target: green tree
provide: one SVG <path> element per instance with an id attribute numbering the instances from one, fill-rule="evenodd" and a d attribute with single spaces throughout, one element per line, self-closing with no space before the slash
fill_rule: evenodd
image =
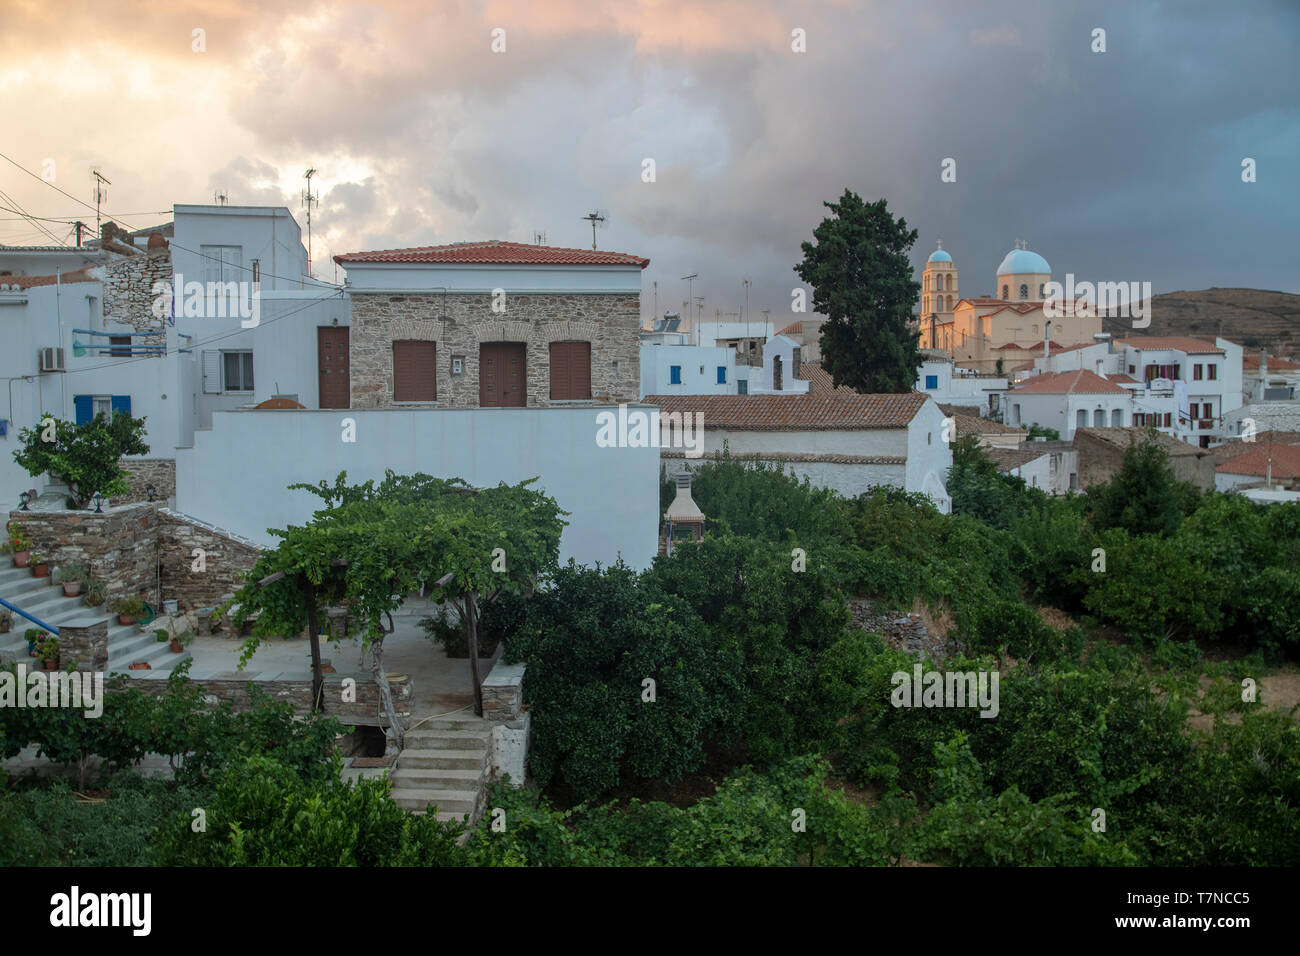
<path id="1" fill-rule="evenodd" d="M 916 230 L 908 230 L 904 219 L 895 220 L 884 199 L 868 205 L 848 188 L 838 202 L 824 204 L 834 215 L 823 220 L 813 232 L 815 242 L 802 242 L 803 261 L 793 269 L 813 290 L 813 310 L 827 316 L 821 335 L 822 363 L 832 375 L 835 385 L 846 385 L 864 393 L 907 393 L 914 388 L 921 359 L 917 347 L 919 332 L 908 327 L 919 291 L 907 252 L 918 237 Z"/>
<path id="2" fill-rule="evenodd" d="M 21 447 L 14 452 L 14 460 L 33 477 L 46 473 L 67 485 L 76 508 L 86 508 L 96 492 L 110 498 L 124 494 L 129 490 L 126 473 L 118 464 L 123 455 L 145 455 L 151 450 L 144 440 L 145 419 L 132 417 L 124 411 L 117 411 L 109 421 L 101 414 L 81 425 L 48 416 L 36 425 L 20 430 L 18 437 Z"/>
<path id="3" fill-rule="evenodd" d="M 1193 492 L 1176 478 L 1169 464 L 1168 455 L 1158 443 L 1154 429 L 1142 438 L 1131 443 L 1125 452 L 1120 470 L 1109 481 L 1088 487 L 1087 494 L 1096 527 L 1100 529 L 1121 528 L 1132 534 L 1155 534 L 1169 536 L 1177 532 L 1183 521 L 1184 504 Z"/>

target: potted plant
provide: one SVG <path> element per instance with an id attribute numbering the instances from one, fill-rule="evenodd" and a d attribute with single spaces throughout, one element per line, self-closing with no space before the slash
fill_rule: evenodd
<path id="1" fill-rule="evenodd" d="M 48 634 L 38 647 L 38 655 L 44 662 L 45 670 L 50 671 L 57 670 L 60 657 L 60 648 L 58 638 Z"/>
<path id="2" fill-rule="evenodd" d="M 119 623 L 123 625 L 135 624 L 136 620 L 144 611 L 144 601 L 137 596 L 130 596 L 117 599 L 112 604 L 109 609 L 118 616 Z"/>
<path id="3" fill-rule="evenodd" d="M 59 569 L 57 580 L 63 586 L 64 596 L 69 597 L 79 596 L 87 577 L 87 571 L 84 566 L 74 565 Z"/>
<path id="4" fill-rule="evenodd" d="M 84 600 L 88 607 L 97 607 L 103 604 L 106 599 L 106 590 L 101 582 L 89 575 L 87 577 L 83 583 Z"/>
<path id="5" fill-rule="evenodd" d="M 0 634 L 7 633 L 12 629 L 12 613 L 5 609 L 0 609 Z"/>
<path id="6" fill-rule="evenodd" d="M 24 633 L 27 643 L 29 656 L 33 657 L 37 656 L 38 650 L 38 646 L 43 640 L 48 633 L 40 628 L 28 628 Z"/>
<path id="7" fill-rule="evenodd" d="M 14 567 L 23 568 L 28 567 L 31 555 L 31 541 L 24 533 L 19 522 L 12 520 L 7 523 L 8 540 L 3 543 L 3 550 L 12 554 Z"/>
<path id="8" fill-rule="evenodd" d="M 192 643 L 194 636 L 194 632 L 189 629 L 179 634 L 175 634 L 171 637 L 170 644 L 170 649 L 172 653 L 182 653 L 185 647 Z"/>
<path id="9" fill-rule="evenodd" d="M 154 632 L 157 642 L 161 643 L 165 643 L 169 641 L 170 635 L 166 629 L 155 629 Z"/>
<path id="10" fill-rule="evenodd" d="M 40 554 L 32 553 L 30 566 L 33 576 L 38 578 L 50 576 L 50 567 L 48 557 Z"/>

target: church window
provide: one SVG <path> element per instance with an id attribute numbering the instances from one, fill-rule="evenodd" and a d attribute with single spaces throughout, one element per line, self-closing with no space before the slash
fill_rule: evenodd
<path id="1" fill-rule="evenodd" d="M 1028 284 L 1021 284 L 1019 288 L 1019 296 L 1022 300 L 1028 298 Z"/>
<path id="2" fill-rule="evenodd" d="M 1004 284 L 1002 287 L 1002 297 L 1004 300 L 1009 298 L 1009 286 Z"/>

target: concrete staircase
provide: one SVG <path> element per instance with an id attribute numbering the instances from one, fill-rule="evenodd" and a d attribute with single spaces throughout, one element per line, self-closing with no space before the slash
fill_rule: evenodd
<path id="1" fill-rule="evenodd" d="M 477 819 L 488 770 L 491 730 L 490 722 L 471 715 L 435 718 L 421 722 L 418 727 L 406 732 L 404 746 L 391 773 L 392 797 L 398 805 L 417 813 L 425 813 L 433 804 L 438 820 L 460 820 L 469 813 L 471 823 Z"/>
<path id="2" fill-rule="evenodd" d="M 8 555 L 0 556 L 0 596 L 41 620 L 56 627 L 69 622 L 103 617 L 108 620 L 109 672 L 140 673 L 128 671 L 129 665 L 136 661 L 147 661 L 153 671 L 169 671 L 189 656 L 189 651 L 174 655 L 166 643 L 159 643 L 152 631 L 141 633 L 137 625 L 120 626 L 115 615 L 110 617 L 104 605 L 94 609 L 86 605 L 81 597 L 71 598 L 64 597 L 61 585 L 53 583 L 53 577 L 34 578 L 29 568 L 14 568 Z M 14 613 L 12 629 L 8 634 L 0 634 L 0 661 L 25 660 L 30 663 L 24 631 L 36 625 Z"/>

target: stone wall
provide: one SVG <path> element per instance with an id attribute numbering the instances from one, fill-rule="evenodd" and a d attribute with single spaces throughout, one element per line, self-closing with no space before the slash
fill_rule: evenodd
<path id="1" fill-rule="evenodd" d="M 352 294 L 350 377 L 352 408 L 369 408 L 393 405 L 393 340 L 415 340 L 436 342 L 436 401 L 430 407 L 477 407 L 479 403 L 479 349 L 482 342 L 510 341 L 526 343 L 527 407 L 549 406 L 549 344 L 558 341 L 591 342 L 591 386 L 593 403 L 637 402 L 639 389 L 639 296 L 635 294 L 546 294 L 506 295 L 506 313 L 493 312 L 490 294 Z M 450 371 L 453 356 L 464 359 L 464 373 L 454 376 Z"/>
<path id="2" fill-rule="evenodd" d="M 143 503 L 107 509 L 99 514 L 89 511 L 10 511 L 9 518 L 20 523 L 37 553 L 47 556 L 53 566 L 85 565 L 105 587 L 109 602 L 119 597 L 144 593 L 146 600 L 156 604 L 161 600 L 158 590 L 158 547 L 161 503 Z"/>
<path id="3" fill-rule="evenodd" d="M 120 505 L 148 501 L 147 485 L 152 484 L 155 489 L 155 499 L 164 503 L 176 494 L 176 464 L 174 459 L 156 458 L 124 458 L 119 461 L 119 466 L 126 472 L 130 490 L 127 494 L 113 499 L 114 505 Z"/>
<path id="4" fill-rule="evenodd" d="M 159 550 L 162 599 L 177 600 L 181 611 L 216 606 L 224 595 L 236 592 L 244 585 L 246 572 L 257 562 L 260 550 L 256 544 L 182 514 L 164 508 L 160 510 L 159 534 Z M 202 570 L 197 570 L 195 549 L 202 549 Z"/>
<path id="5" fill-rule="evenodd" d="M 250 683 L 276 701 L 291 703 L 297 716 L 305 716 L 311 713 L 312 679 L 297 680 L 266 679 L 262 677 L 241 676 L 233 672 L 227 675 L 192 680 L 212 705 L 224 700 L 232 700 L 237 711 L 249 709 L 251 698 L 249 687 Z M 369 674 L 335 674 L 324 674 L 324 708 L 326 715 L 336 717 L 345 725 L 387 726 L 378 686 Z M 413 689 L 409 676 L 388 676 L 397 718 L 404 723 L 409 722 Z M 166 692 L 167 676 L 164 672 L 137 672 L 135 678 L 127 685 L 158 696 Z M 343 702 L 345 681 L 355 681 L 355 702 Z"/>
<path id="6" fill-rule="evenodd" d="M 512 787 L 522 787 L 525 782 L 528 750 L 530 743 L 531 725 L 530 716 L 523 702 L 522 688 L 525 664 L 506 664 L 498 661 L 481 685 L 483 716 L 492 725 L 492 744 L 490 756 L 491 779 L 500 779 L 508 774 Z"/>
<path id="7" fill-rule="evenodd" d="M 89 617 L 74 623 L 65 623 L 59 627 L 60 668 L 75 660 L 75 670 L 104 672 L 108 665 L 108 651 L 107 622 L 104 618 L 95 619 Z"/>
<path id="8" fill-rule="evenodd" d="M 123 324 L 141 333 L 164 327 L 164 320 L 153 313 L 155 283 L 167 283 L 169 288 L 172 280 L 172 265 L 170 251 L 164 246 L 139 255 L 116 258 L 104 265 L 103 292 L 104 320 L 109 331 L 116 324 Z M 133 337 L 133 345 L 166 345 L 165 334 Z M 108 344 L 106 339 L 94 336 L 95 345 Z"/>

